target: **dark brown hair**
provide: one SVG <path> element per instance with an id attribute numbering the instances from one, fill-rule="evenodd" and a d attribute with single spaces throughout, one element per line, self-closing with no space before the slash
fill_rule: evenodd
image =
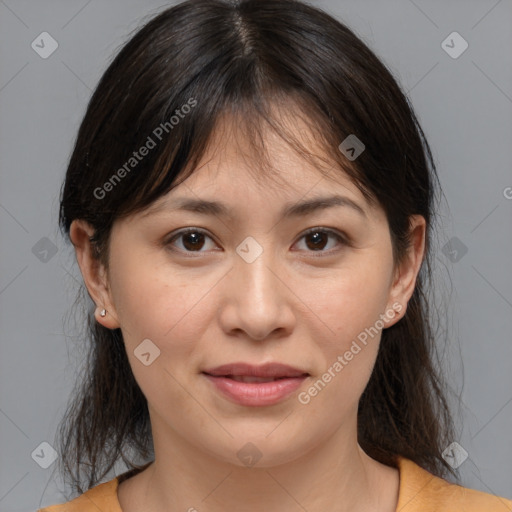
<path id="1" fill-rule="evenodd" d="M 255 149 L 257 172 L 270 171 L 261 135 L 264 122 L 321 170 L 327 167 L 347 173 L 369 201 L 384 208 L 389 224 L 396 266 L 409 246 L 409 216 L 419 214 L 427 220 L 426 254 L 404 318 L 383 332 L 375 367 L 359 404 L 358 441 L 371 458 L 396 467 L 396 455 L 407 457 L 440 477 L 452 470 L 442 457 L 442 450 L 455 439 L 439 362 L 428 290 L 432 280 L 432 232 L 440 189 L 432 154 L 409 101 L 385 65 L 350 29 L 323 11 L 296 0 L 189 0 L 162 11 L 135 33 L 112 61 L 93 94 L 78 133 L 61 193 L 60 226 L 67 237 L 72 220 L 82 219 L 92 224 L 98 259 L 108 268 L 109 233 L 115 220 L 147 208 L 193 172 L 222 116 L 232 116 Z M 120 329 L 110 330 L 97 323 L 88 311 L 88 355 L 59 432 L 60 468 L 79 494 L 100 482 L 121 458 L 132 469 L 154 457 L 147 402 L 132 374 Z M 323 156 L 311 153 L 288 132 L 271 107 L 284 104 L 307 121 Z M 352 133 L 365 144 L 365 150 L 352 162 L 338 147 Z M 133 156 L 142 146 L 151 148 L 142 159 Z"/>

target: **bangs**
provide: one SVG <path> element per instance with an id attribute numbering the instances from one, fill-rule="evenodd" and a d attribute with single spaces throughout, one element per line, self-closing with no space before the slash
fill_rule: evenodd
<path id="1" fill-rule="evenodd" d="M 255 98 L 232 99 L 219 97 L 217 104 L 198 103 L 196 111 L 185 117 L 168 133 L 159 129 L 150 137 L 154 139 L 160 137 L 151 166 L 146 165 L 140 173 L 117 191 L 123 196 L 122 209 L 116 212 L 116 218 L 141 213 L 200 169 L 200 164 L 206 155 L 215 155 L 226 143 L 237 145 L 240 150 L 237 154 L 244 162 L 244 166 L 259 185 L 267 187 L 270 182 L 277 187 L 285 188 L 289 185 L 282 175 L 282 169 L 276 168 L 265 141 L 269 130 L 277 136 L 314 170 L 318 172 L 319 178 L 337 181 L 338 177 L 345 177 L 355 184 L 370 205 L 377 205 L 377 199 L 364 184 L 364 176 L 361 169 L 348 160 L 338 148 L 338 131 L 314 104 L 294 91 L 286 93 L 279 90 L 263 92 L 257 91 Z M 114 201 L 119 204 L 119 199 L 113 197 Z M 212 98 L 207 98 L 207 102 L 212 102 Z"/>

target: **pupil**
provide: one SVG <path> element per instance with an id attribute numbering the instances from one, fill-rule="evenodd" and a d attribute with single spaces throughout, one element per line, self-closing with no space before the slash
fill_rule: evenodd
<path id="1" fill-rule="evenodd" d="M 313 244 L 313 249 L 317 249 L 325 247 L 325 243 L 321 243 L 326 241 L 324 239 L 322 242 L 322 238 L 325 238 L 325 233 L 318 232 L 314 232 L 309 235 L 310 239 L 314 239 Z M 308 246 L 308 248 L 312 248 L 309 245 Z"/>
<path id="2" fill-rule="evenodd" d="M 197 243 L 200 242 L 199 237 L 200 237 L 204 236 L 200 233 L 190 233 L 185 235 L 184 240 L 184 246 L 188 249 L 193 249 L 191 250 L 197 249 L 202 247 L 202 243 Z M 189 243 L 189 240 L 192 240 L 192 243 Z"/>

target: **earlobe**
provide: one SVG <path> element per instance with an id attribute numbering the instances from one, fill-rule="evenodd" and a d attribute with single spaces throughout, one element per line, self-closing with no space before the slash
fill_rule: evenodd
<path id="1" fill-rule="evenodd" d="M 76 258 L 84 280 L 85 285 L 92 300 L 97 306 L 95 312 L 95 319 L 101 324 L 110 329 L 119 328 L 119 324 L 109 289 L 107 275 L 104 267 L 97 258 L 94 252 L 94 248 L 91 238 L 94 234 L 94 230 L 90 224 L 82 220 L 75 220 L 71 223 L 70 230 L 70 237 L 75 249 Z"/>
<path id="2" fill-rule="evenodd" d="M 399 321 L 405 314 L 407 309 L 407 305 L 414 291 L 418 275 L 424 258 L 426 230 L 426 222 L 424 217 L 420 215 L 412 215 L 410 218 L 410 244 L 408 251 L 399 267 L 395 271 L 393 283 L 390 292 L 389 304 L 388 308 L 396 310 L 394 318 L 389 322 L 388 327 Z"/>
<path id="3" fill-rule="evenodd" d="M 94 313 L 96 321 L 105 327 L 112 329 L 118 328 L 120 326 L 119 322 L 116 317 L 113 313 L 108 311 L 107 309 L 100 306 L 97 306 Z"/>

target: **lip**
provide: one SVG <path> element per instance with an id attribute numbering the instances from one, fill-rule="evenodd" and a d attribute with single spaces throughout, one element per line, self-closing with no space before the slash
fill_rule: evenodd
<path id="1" fill-rule="evenodd" d="M 206 370 L 201 373 L 213 384 L 215 388 L 231 401 L 241 405 L 250 406 L 266 406 L 275 404 L 285 399 L 297 390 L 309 375 L 309 373 L 291 366 L 278 363 L 269 363 L 258 366 L 251 365 L 247 363 L 231 363 Z M 279 379 L 267 382 L 244 382 L 235 380 L 230 377 L 251 377 L 272 378 Z"/>
<path id="2" fill-rule="evenodd" d="M 309 373 L 304 370 L 280 363 L 268 363 L 257 366 L 242 362 L 236 362 L 222 365 L 214 368 L 203 370 L 203 372 L 213 376 L 245 376 L 277 378 L 282 377 L 298 377 Z"/>

